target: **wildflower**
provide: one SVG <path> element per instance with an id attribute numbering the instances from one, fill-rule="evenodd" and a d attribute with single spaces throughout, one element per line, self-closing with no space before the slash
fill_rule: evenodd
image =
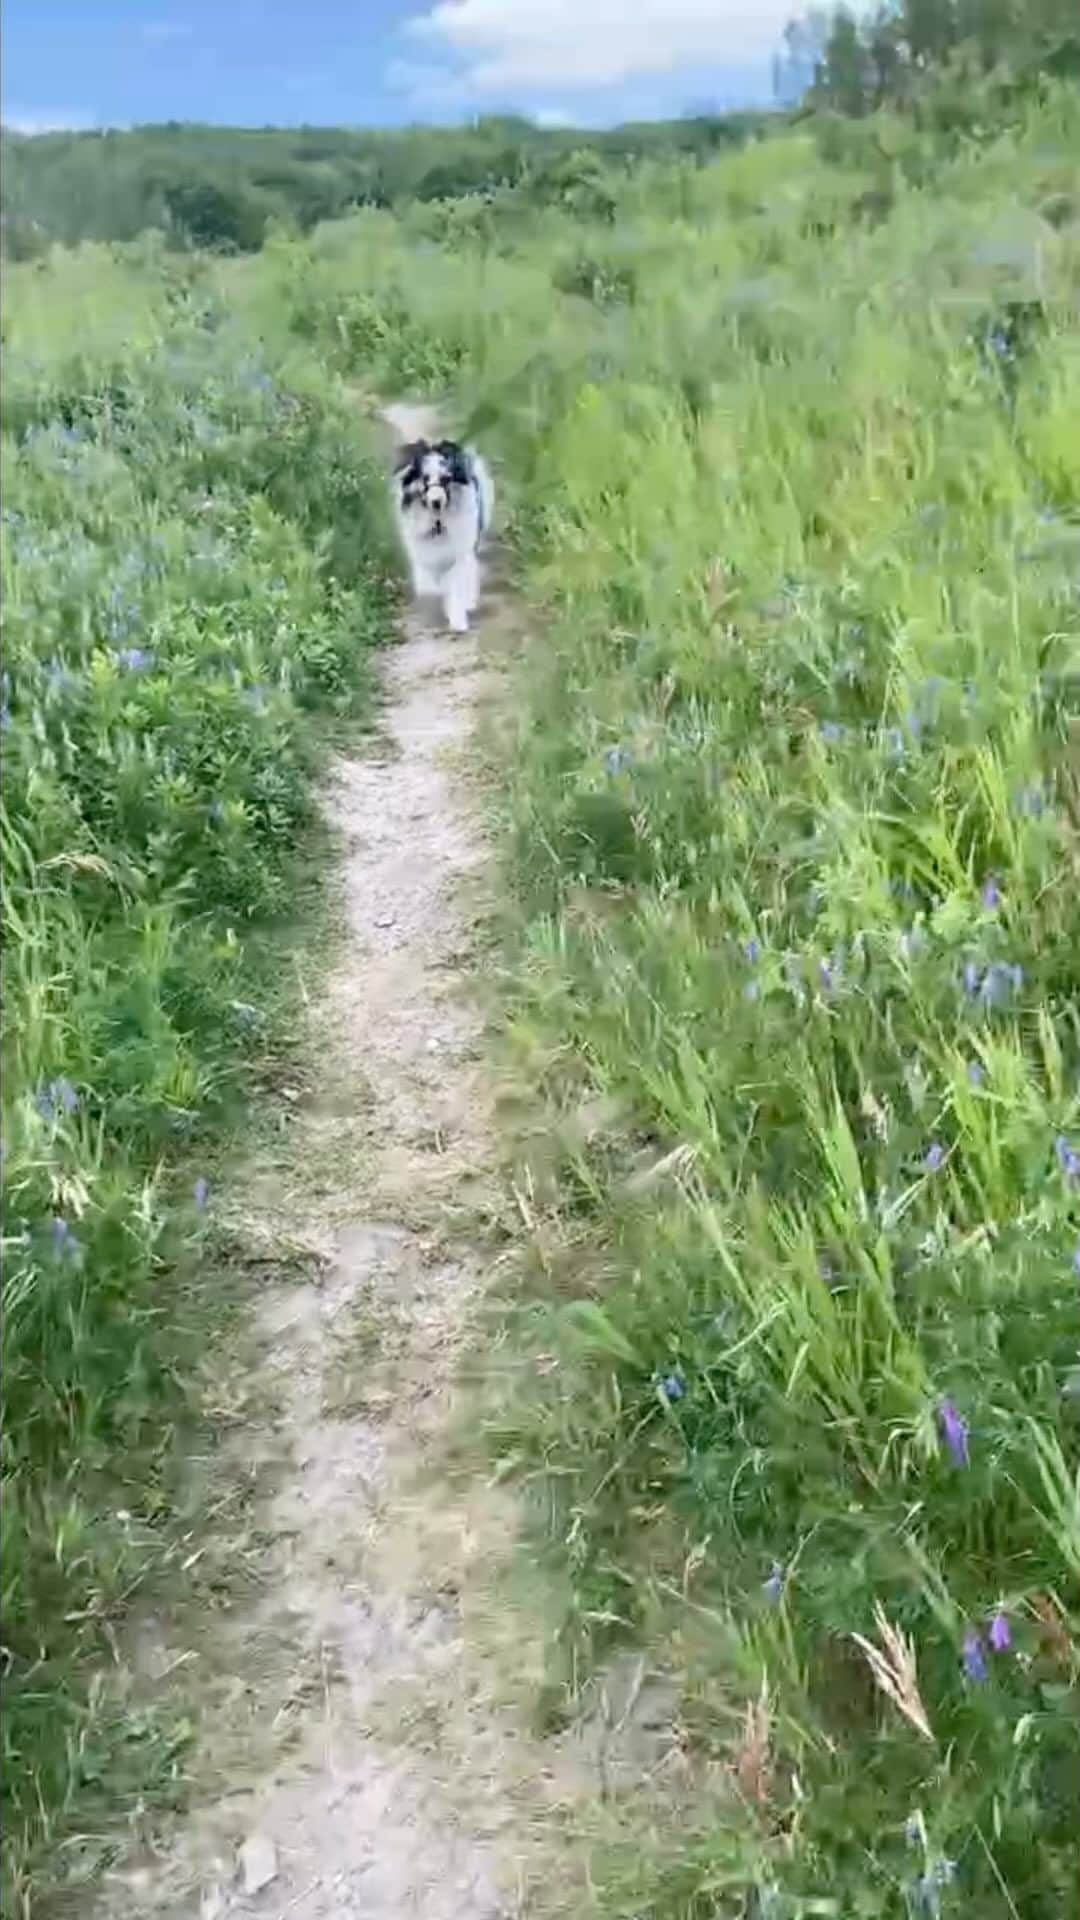
<path id="1" fill-rule="evenodd" d="M 55 1120 L 63 1113 L 73 1115 L 79 1108 L 79 1096 L 72 1084 L 66 1077 L 61 1076 L 39 1089 L 34 1098 L 35 1107 L 44 1119 Z"/>
<path id="2" fill-rule="evenodd" d="M 940 1403 L 938 1412 L 944 1438 L 957 1465 L 966 1467 L 969 1463 L 969 1429 L 967 1423 L 951 1401 L 947 1399 Z"/>
<path id="3" fill-rule="evenodd" d="M 841 723 L 831 720 L 822 721 L 819 727 L 819 736 L 825 744 L 837 744 L 845 737 L 846 730 Z"/>
<path id="4" fill-rule="evenodd" d="M 965 991 L 971 996 L 978 992 L 981 976 L 979 967 L 974 960 L 968 960 L 964 965 L 962 977 Z"/>
<path id="5" fill-rule="evenodd" d="M 982 906 L 988 911 L 993 911 L 1000 905 L 1001 895 L 999 885 L 994 877 L 990 876 L 984 883 L 981 893 Z"/>
<path id="6" fill-rule="evenodd" d="M 611 777 L 615 777 L 626 769 L 632 764 L 633 757 L 628 747 L 617 745 L 607 751 L 604 757 L 604 762 L 606 770 Z"/>
<path id="7" fill-rule="evenodd" d="M 117 665 L 125 671 L 134 672 L 146 671 L 152 668 L 154 663 L 154 654 L 138 646 L 133 646 L 115 651 L 113 656 Z"/>
<path id="8" fill-rule="evenodd" d="M 762 1591 L 769 1604 L 777 1604 L 781 1598 L 784 1590 L 785 1578 L 783 1570 L 779 1563 L 774 1563 L 770 1574 L 763 1584 Z"/>
<path id="9" fill-rule="evenodd" d="M 965 1633 L 962 1646 L 962 1661 L 966 1677 L 974 1683 L 980 1684 L 988 1678 L 988 1671 L 981 1636 L 974 1628 L 969 1628 Z"/>
<path id="10" fill-rule="evenodd" d="M 1008 1004 L 1023 984 L 1023 969 L 1019 965 L 996 962 L 988 967 L 979 988 L 980 997 L 985 1007 L 1000 1007 Z"/>
<path id="11" fill-rule="evenodd" d="M 924 1873 L 915 1884 L 914 1892 L 916 1902 L 923 1912 L 935 1920 L 941 1913 L 941 1890 L 955 1878 L 956 1862 L 943 1858 Z"/>
<path id="12" fill-rule="evenodd" d="M 1045 810 L 1046 801 L 1044 792 L 1040 783 L 1036 782 L 1017 790 L 1014 796 L 1014 808 L 1021 816 L 1035 818 L 1040 817 Z"/>
<path id="13" fill-rule="evenodd" d="M 967 1067 L 967 1076 L 970 1084 L 975 1088 L 983 1085 L 986 1077 L 985 1070 L 979 1061 L 970 1061 Z"/>
<path id="14" fill-rule="evenodd" d="M 924 1166 L 928 1172 L 932 1173 L 938 1171 L 944 1163 L 945 1157 L 945 1147 L 939 1142 L 934 1140 L 929 1147 L 924 1157 Z"/>
<path id="15" fill-rule="evenodd" d="M 818 965 L 819 979 L 822 990 L 826 995 L 833 992 L 837 984 L 840 971 L 840 961 L 835 955 L 828 959 L 822 958 Z"/>
<path id="16" fill-rule="evenodd" d="M 50 1229 L 53 1251 L 57 1258 L 77 1259 L 80 1249 L 79 1243 L 66 1219 L 57 1215 L 51 1220 Z"/>
<path id="17" fill-rule="evenodd" d="M 674 1371 L 662 1377 L 660 1383 L 661 1389 L 666 1399 L 670 1401 L 676 1401 L 682 1398 L 686 1389 L 684 1378 L 680 1372 Z"/>
<path id="18" fill-rule="evenodd" d="M 204 1209 L 207 1203 L 210 1189 L 208 1180 L 200 1175 L 195 1181 L 193 1187 L 193 1197 L 196 1206 L 200 1211 Z"/>
<path id="19" fill-rule="evenodd" d="M 988 1641 L 992 1650 L 1001 1653 L 1009 1651 L 1012 1643 L 1011 1629 L 1007 1614 L 1000 1607 L 991 1618 L 988 1629 Z"/>
<path id="20" fill-rule="evenodd" d="M 759 941 L 752 936 L 744 943 L 743 950 L 745 958 L 749 964 L 754 965 L 761 959 L 761 946 Z"/>
<path id="21" fill-rule="evenodd" d="M 1080 1278 L 1080 1243 L 1078 1243 L 1073 1256 L 1073 1269 L 1075 1274 Z"/>
<path id="22" fill-rule="evenodd" d="M 1070 1145 L 1064 1135 L 1058 1135 L 1055 1142 L 1055 1149 L 1060 1169 L 1067 1180 L 1075 1180 L 1080 1177 L 1080 1153 Z"/>
<path id="23" fill-rule="evenodd" d="M 751 980 L 745 983 L 743 990 L 743 997 L 748 1001 L 753 1002 L 759 1000 L 761 993 L 761 983 L 757 980 Z"/>

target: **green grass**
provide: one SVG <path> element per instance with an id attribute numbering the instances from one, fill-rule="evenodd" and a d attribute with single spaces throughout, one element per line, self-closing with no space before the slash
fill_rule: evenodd
<path id="1" fill-rule="evenodd" d="M 175 1734 L 109 1706 L 102 1682 L 130 1596 L 169 1552 L 171 1450 L 199 1340 L 213 1337 L 226 1306 L 193 1305 L 194 1261 L 206 1254 L 200 1213 L 218 1125 L 243 1092 L 243 1066 L 259 1053 L 276 989 L 260 952 L 287 909 L 312 822 L 311 785 L 328 728 L 364 714 L 371 694 L 370 653 L 388 625 L 391 598 L 378 469 L 318 365 L 283 376 L 192 267 L 164 264 L 152 243 L 123 258 L 95 248 L 10 273 L 5 310 L 4 477 L 4 1363 L 3 1514 L 7 1893 L 29 1899 L 43 1855 L 108 1803 L 176 1786 Z"/>
<path id="2" fill-rule="evenodd" d="M 599 1910 L 648 1917 L 977 1915 L 1047 1920 L 1072 1909 L 1080 1793 L 1077 1274 L 1080 1273 L 1080 249 L 1075 224 L 1041 219 L 1078 193 L 1076 93 L 1049 93 L 1017 130 L 928 169 L 919 186 L 899 180 L 865 212 L 870 178 L 796 132 L 700 169 L 644 171 L 624 189 L 613 224 L 503 207 L 328 228 L 269 268 L 292 293 L 295 323 L 342 368 L 420 388 L 455 382 L 462 413 L 502 452 L 516 508 L 513 538 L 536 643 L 520 671 L 507 776 L 507 869 L 516 902 L 509 997 L 512 1060 L 551 1137 L 568 1142 L 581 1103 L 601 1095 L 618 1115 L 588 1143 L 556 1148 L 555 1189 L 533 1179 L 541 1257 L 510 1308 L 520 1360 L 490 1430 L 502 1467 L 533 1494 L 547 1546 L 569 1593 L 551 1699 L 562 1713 L 615 1642 L 640 1638 L 680 1683 L 684 1749 L 692 1769 L 677 1820 L 636 1804 L 597 1851 L 591 1879 Z M 912 1671 L 876 1683 L 868 1649 L 895 1630 L 909 1643 Z"/>

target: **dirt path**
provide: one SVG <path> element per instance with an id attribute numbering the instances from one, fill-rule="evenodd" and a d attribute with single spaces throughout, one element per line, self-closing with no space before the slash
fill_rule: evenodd
<path id="1" fill-rule="evenodd" d="M 193 1668 L 201 1705 L 196 1805 L 169 1847 L 113 1872 L 105 1908 L 110 1915 L 259 1916 L 317 1920 L 503 1920 L 522 1911 L 531 1823 L 556 1790 L 546 1761 L 492 1696 L 473 1650 L 469 1608 L 498 1609 L 477 1569 L 503 1524 L 499 1505 L 477 1485 L 463 1501 L 437 1472 L 451 1410 L 454 1362 L 491 1255 L 481 1221 L 497 1204 L 491 1181 L 491 1100 L 481 1055 L 481 1015 L 469 991 L 487 850 L 475 792 L 463 765 L 507 612 L 496 590 L 482 609 L 479 636 L 449 639 L 415 611 L 384 663 L 385 714 L 379 743 L 334 767 L 326 807 L 341 837 L 346 938 L 311 1020 L 312 1091 L 266 1154 L 256 1155 L 225 1203 L 231 1230 L 262 1278 L 251 1322 L 217 1387 L 226 1442 L 212 1469 L 242 1482 L 245 1496 L 217 1541 L 227 1540 L 225 1593 L 212 1578 L 196 1617 L 146 1622 L 140 1665 L 149 1675 Z"/>

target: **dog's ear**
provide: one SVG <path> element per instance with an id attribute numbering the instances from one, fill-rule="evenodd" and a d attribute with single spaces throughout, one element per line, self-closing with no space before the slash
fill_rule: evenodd
<path id="1" fill-rule="evenodd" d="M 464 448 L 457 442 L 446 440 L 439 444 L 437 450 L 447 463 L 452 483 L 459 485 L 467 485 L 470 477 L 470 468 L 467 454 Z"/>
<path id="2" fill-rule="evenodd" d="M 430 450 L 428 442 L 422 439 L 406 444 L 399 448 L 395 458 L 395 472 L 401 475 L 408 473 L 413 468 L 418 466 L 426 453 Z"/>

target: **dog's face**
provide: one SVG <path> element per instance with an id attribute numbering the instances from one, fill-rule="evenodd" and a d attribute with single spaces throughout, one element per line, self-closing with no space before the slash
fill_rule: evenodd
<path id="1" fill-rule="evenodd" d="M 464 451 L 457 443 L 446 441 L 433 445 L 423 440 L 401 449 L 397 469 L 402 511 L 419 513 L 431 533 L 441 533 L 454 503 L 455 490 L 469 484 L 469 473 Z"/>

